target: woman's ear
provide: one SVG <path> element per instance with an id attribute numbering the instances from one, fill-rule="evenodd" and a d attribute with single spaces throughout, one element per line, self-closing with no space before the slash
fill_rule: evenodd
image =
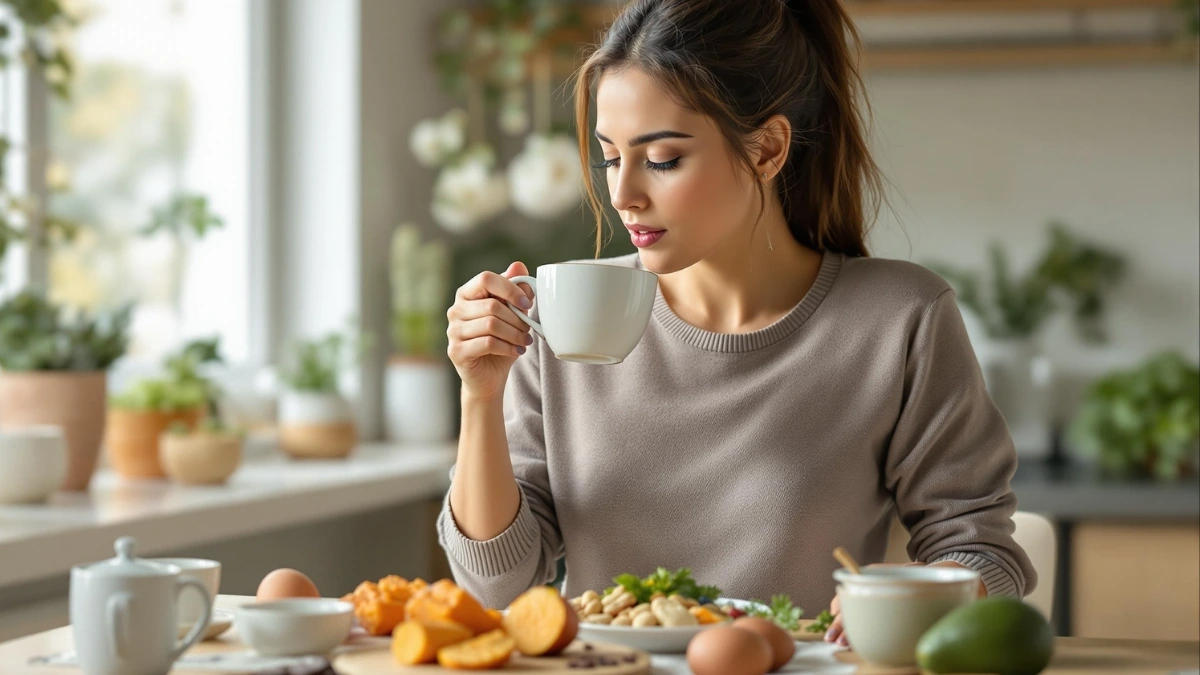
<path id="1" fill-rule="evenodd" d="M 756 176 L 764 182 L 768 182 L 778 174 L 786 163 L 791 145 L 792 131 L 792 126 L 784 115 L 775 115 L 769 119 L 760 127 L 757 145 L 757 156 L 755 160 Z"/>

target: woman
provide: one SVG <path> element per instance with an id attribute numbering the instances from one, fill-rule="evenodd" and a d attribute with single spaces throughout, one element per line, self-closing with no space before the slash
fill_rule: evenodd
<path id="1" fill-rule="evenodd" d="M 842 544 L 860 561 L 880 561 L 894 513 L 911 532 L 910 556 L 921 563 L 978 569 L 988 594 L 1023 596 L 1036 583 L 1029 560 L 1011 538 L 1015 499 L 1008 486 L 1017 459 L 1003 420 L 988 396 L 952 292 L 941 278 L 913 264 L 868 258 L 864 236 L 882 181 L 868 151 L 859 104 L 861 85 L 846 38 L 856 34 L 838 0 L 636 0 L 625 9 L 581 71 L 576 94 L 580 149 L 586 161 L 593 132 L 604 155 L 594 162 L 639 254 L 602 263 L 638 266 L 661 275 L 653 317 L 637 349 L 619 366 L 600 367 L 558 362 L 506 305 L 531 306 L 525 290 L 507 280 L 528 271 L 516 262 L 502 275 L 485 272 L 463 286 L 449 312 L 449 353 L 462 379 L 462 426 L 456 467 L 438 531 L 458 581 L 493 606 L 503 607 L 524 589 L 553 580 L 558 558 L 566 558 L 565 594 L 604 589 L 617 574 L 689 567 L 699 583 L 718 585 L 729 597 L 762 598 L 786 592 L 813 617 L 834 595 L 832 548 Z M 601 203 L 589 184 L 589 200 L 597 215 L 599 249 Z M 836 623 L 826 638 L 845 642 Z M 596 124 L 588 128 L 593 98 Z"/>

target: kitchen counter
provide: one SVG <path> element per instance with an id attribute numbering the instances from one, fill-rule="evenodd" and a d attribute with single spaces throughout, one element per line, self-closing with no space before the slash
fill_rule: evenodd
<path id="1" fill-rule="evenodd" d="M 127 481 L 106 470 L 98 472 L 89 493 L 55 493 L 48 505 L 0 506 L 0 587 L 68 572 L 73 564 L 112 557 L 114 540 L 123 535 L 138 539 L 138 554 L 143 557 L 190 546 L 250 535 L 264 531 L 441 495 L 449 486 L 448 471 L 455 457 L 453 446 L 407 447 L 379 444 L 359 447 L 346 460 L 318 461 L 292 461 L 274 452 L 270 458 L 248 460 L 223 486 L 184 486 L 165 481 Z"/>
<path id="2" fill-rule="evenodd" d="M 139 557 L 166 555 L 217 559 L 224 563 L 221 586 L 235 592 L 252 593 L 264 573 L 280 566 L 298 567 L 331 592 L 342 592 L 342 586 L 389 573 L 438 574 L 439 552 L 431 524 L 449 483 L 448 471 L 456 456 L 453 443 L 425 446 L 363 444 L 344 460 L 291 460 L 273 450 L 260 456 L 251 454 L 224 486 L 184 486 L 165 481 L 127 481 L 104 469 L 97 473 L 87 493 L 56 493 L 46 505 L 0 506 L 0 641 L 67 623 L 67 579 L 72 565 L 111 558 L 116 538 L 134 536 Z"/>
<path id="3" fill-rule="evenodd" d="M 1176 481 L 1120 480 L 1101 476 L 1092 468 L 1079 464 L 1055 465 L 1038 462 L 1021 463 L 1010 485 L 1017 496 L 1019 510 L 1044 514 L 1059 521 L 1111 520 L 1200 521 L 1200 484 L 1193 478 Z"/>

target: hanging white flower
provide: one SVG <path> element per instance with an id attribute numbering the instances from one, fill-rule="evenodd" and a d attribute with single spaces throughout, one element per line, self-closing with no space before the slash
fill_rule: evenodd
<path id="1" fill-rule="evenodd" d="M 578 206 L 582 198 L 582 171 L 575 139 L 564 135 L 544 136 L 535 134 L 529 136 L 524 149 L 507 168 L 513 206 L 527 216 L 542 219 L 552 219 Z"/>
<path id="2" fill-rule="evenodd" d="M 414 127 L 410 137 L 410 148 L 421 164 L 431 167 L 440 166 L 465 146 L 467 115 L 463 110 L 453 109 L 439 118 L 431 118 L 420 121 Z"/>
<path id="3" fill-rule="evenodd" d="M 489 152 L 475 152 L 454 165 L 444 168 L 435 182 L 432 208 L 433 218 L 447 231 L 458 233 L 469 231 L 481 223 L 496 216 L 508 207 L 508 188 L 503 174 L 492 171 L 494 160 Z"/>

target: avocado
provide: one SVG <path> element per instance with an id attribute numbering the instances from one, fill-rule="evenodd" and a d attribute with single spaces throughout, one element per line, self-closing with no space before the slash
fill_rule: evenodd
<path id="1" fill-rule="evenodd" d="M 1016 598 L 984 598 L 953 610 L 928 629 L 917 644 L 917 660 L 921 668 L 931 673 L 993 673 L 997 675 L 1036 675 L 1046 667 L 1053 653 L 1054 635 L 1050 625 L 1037 609 Z"/>

